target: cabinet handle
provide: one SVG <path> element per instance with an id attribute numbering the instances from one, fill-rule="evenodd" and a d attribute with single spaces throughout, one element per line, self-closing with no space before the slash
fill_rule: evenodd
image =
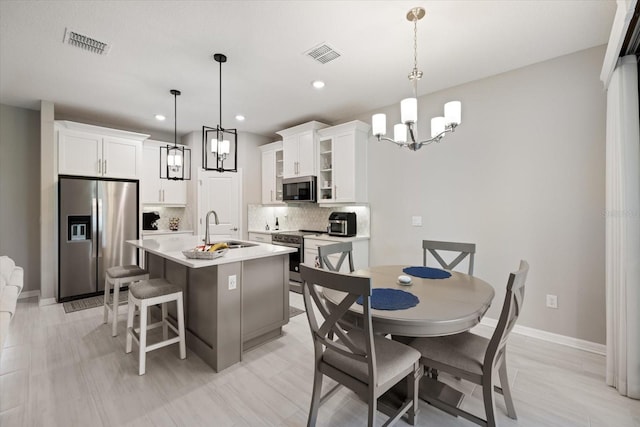
<path id="1" fill-rule="evenodd" d="M 239 229 L 236 227 L 230 229 L 233 231 L 237 231 Z"/>
<path id="2" fill-rule="evenodd" d="M 103 172 L 106 176 L 107 172 L 107 160 L 104 160 L 104 172 Z"/>
<path id="3" fill-rule="evenodd" d="M 157 190 L 159 191 L 159 200 L 161 203 L 162 199 L 162 191 L 161 189 Z"/>
<path id="4" fill-rule="evenodd" d="M 98 160 L 98 174 L 102 174 L 102 160 Z"/>
<path id="5" fill-rule="evenodd" d="M 164 203 L 165 199 L 165 191 L 163 188 L 162 193 L 162 200 Z"/>
<path id="6" fill-rule="evenodd" d="M 334 200 L 337 199 L 337 185 L 334 184 L 334 191 L 333 198 Z"/>

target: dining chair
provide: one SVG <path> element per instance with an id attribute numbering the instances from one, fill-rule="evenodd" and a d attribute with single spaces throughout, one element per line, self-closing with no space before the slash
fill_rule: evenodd
<path id="1" fill-rule="evenodd" d="M 371 278 L 350 275 L 301 265 L 302 291 L 306 312 L 314 344 L 314 380 L 307 426 L 315 426 L 319 408 L 340 386 L 345 386 L 351 390 L 368 403 L 368 426 L 374 426 L 378 405 L 378 398 L 396 384 L 406 379 L 406 397 L 401 405 L 383 425 L 389 427 L 406 414 L 408 423 L 414 426 L 418 409 L 418 384 L 422 374 L 419 362 L 420 355 L 418 351 L 406 345 L 373 333 L 371 315 Z M 347 331 L 341 326 L 340 321 L 358 299 L 362 297 L 362 329 L 351 329 Z M 337 304 L 327 304 L 319 287 L 345 292 L 345 297 Z M 339 383 L 322 396 L 322 383 L 325 375 Z"/>
<path id="2" fill-rule="evenodd" d="M 444 241 L 422 240 L 423 256 L 423 266 L 427 266 L 427 251 L 437 260 L 441 267 L 447 270 L 451 270 L 455 267 L 469 255 L 469 261 L 468 274 L 473 276 L 474 258 L 476 247 L 475 243 L 470 243 L 448 242 Z M 459 255 L 452 261 L 448 263 L 443 259 L 439 251 L 455 252 L 459 252 Z"/>
<path id="3" fill-rule="evenodd" d="M 329 244 L 331 245 L 318 246 L 318 257 L 320 268 L 325 268 L 331 271 L 338 272 L 341 270 L 344 261 L 348 258 L 349 266 L 349 272 L 354 272 L 353 256 L 352 252 L 353 250 L 353 246 L 351 242 L 339 242 L 341 243 Z M 338 261 L 334 264 L 329 256 L 335 254 L 340 254 Z"/>
<path id="4" fill-rule="evenodd" d="M 506 344 L 508 336 L 514 326 L 522 308 L 526 279 L 529 268 L 528 263 L 522 259 L 518 270 L 509 275 L 504 302 L 497 326 L 490 339 L 468 332 L 447 336 L 428 338 L 416 338 L 408 344 L 421 352 L 421 365 L 449 373 L 457 378 L 461 378 L 481 386 L 486 419 L 481 418 L 473 414 L 439 400 L 426 401 L 451 413 L 465 418 L 479 425 L 491 427 L 496 426 L 494 390 L 504 396 L 508 416 L 513 419 L 517 419 L 507 375 L 506 354 Z M 495 371 L 497 370 L 500 381 L 500 388 L 496 384 Z"/>

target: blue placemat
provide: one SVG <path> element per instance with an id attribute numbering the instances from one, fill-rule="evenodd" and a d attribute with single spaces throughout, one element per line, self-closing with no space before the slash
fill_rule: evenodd
<path id="1" fill-rule="evenodd" d="M 371 301 L 371 308 L 379 310 L 400 310 L 410 308 L 415 306 L 419 303 L 419 299 L 411 293 L 397 289 L 383 288 L 377 288 L 372 290 Z M 356 303 L 362 305 L 363 301 L 362 297 L 359 297 Z"/>
<path id="2" fill-rule="evenodd" d="M 433 279 L 441 279 L 448 278 L 452 275 L 450 272 L 443 270 L 434 268 L 419 266 L 414 266 L 410 267 L 403 268 L 403 272 L 409 275 L 422 278 Z"/>

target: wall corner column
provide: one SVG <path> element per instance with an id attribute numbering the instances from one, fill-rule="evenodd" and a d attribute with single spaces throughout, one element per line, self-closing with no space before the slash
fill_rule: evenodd
<path id="1" fill-rule="evenodd" d="M 41 127 L 40 147 L 41 159 L 40 170 L 41 168 L 40 233 L 41 269 L 40 300 L 40 306 L 56 303 L 57 283 L 57 233 L 56 229 L 57 209 L 57 147 L 55 143 L 54 118 L 54 103 L 49 101 L 41 101 L 40 115 Z"/>

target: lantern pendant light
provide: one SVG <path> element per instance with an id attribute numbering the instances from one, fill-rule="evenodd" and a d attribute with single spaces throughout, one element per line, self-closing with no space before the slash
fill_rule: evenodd
<path id="1" fill-rule="evenodd" d="M 219 115 L 219 122 L 215 128 L 203 126 L 202 153 L 203 165 L 203 169 L 208 170 L 214 170 L 220 172 L 237 172 L 237 129 L 225 129 L 222 125 L 222 63 L 226 63 L 227 57 L 223 54 L 217 53 L 213 55 L 214 60 L 219 63 Z"/>
<path id="2" fill-rule="evenodd" d="M 160 178 L 174 180 L 191 180 L 191 150 L 183 146 L 178 146 L 177 141 L 177 96 L 182 94 L 179 90 L 172 89 L 170 92 L 174 97 L 174 144 L 160 147 Z"/>

